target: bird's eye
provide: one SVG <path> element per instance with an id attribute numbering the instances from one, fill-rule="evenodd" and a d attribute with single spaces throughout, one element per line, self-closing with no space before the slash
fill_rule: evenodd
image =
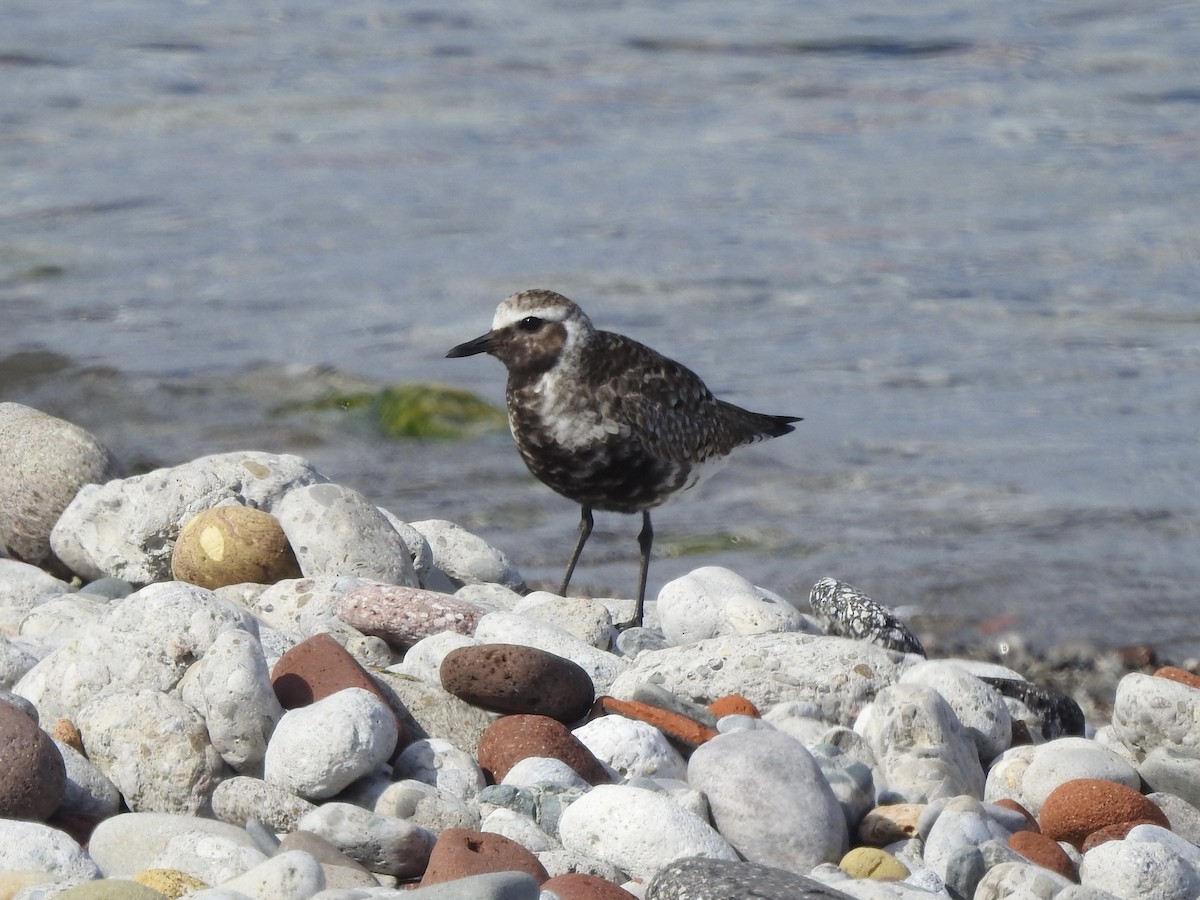
<path id="1" fill-rule="evenodd" d="M 544 323 L 543 319 L 534 316 L 530 316 L 524 318 L 517 323 L 519 328 L 526 333 L 533 333 L 539 330 Z"/>

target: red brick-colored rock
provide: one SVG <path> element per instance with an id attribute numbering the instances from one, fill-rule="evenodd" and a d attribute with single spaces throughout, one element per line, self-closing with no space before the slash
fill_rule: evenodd
<path id="1" fill-rule="evenodd" d="M 548 873 L 533 853 L 514 841 L 499 834 L 454 828 L 442 831 L 433 848 L 421 884 L 425 886 L 480 874 L 507 871 L 517 871 L 529 874 L 540 884 L 549 878 Z"/>
<path id="2" fill-rule="evenodd" d="M 1151 801 L 1134 789 L 1114 782 L 1096 779 L 1078 779 L 1061 784 L 1048 795 L 1041 808 L 1039 822 L 1043 834 L 1054 840 L 1065 840 L 1080 849 L 1089 835 L 1107 826 L 1137 820 L 1147 820 L 1168 829 L 1170 825 L 1162 811 Z"/>
<path id="3" fill-rule="evenodd" d="M 654 726 L 668 736 L 695 747 L 717 736 L 718 732 L 711 728 L 681 714 L 636 701 L 622 701 L 609 696 L 599 697 L 599 704 L 605 712 L 643 721 Z"/>
<path id="4" fill-rule="evenodd" d="M 65 768 L 61 754 L 49 736 L 22 710 L 0 700 L 0 818 L 43 821 L 52 814 L 61 801 L 66 785 Z"/>
<path id="5" fill-rule="evenodd" d="M 1166 666 L 1158 669 L 1153 673 L 1155 677 L 1165 678 L 1188 686 L 1193 688 L 1200 689 L 1200 676 L 1181 668 L 1170 666 Z"/>
<path id="6" fill-rule="evenodd" d="M 500 718 L 486 729 L 480 740 L 476 755 L 477 761 L 491 780 L 498 783 L 517 762 L 528 757 L 547 757 L 557 759 L 565 763 L 591 784 L 609 783 L 610 779 L 602 764 L 562 723 L 549 717 L 532 715 L 513 715 Z"/>
<path id="7" fill-rule="evenodd" d="M 1123 840 L 1131 829 L 1139 825 L 1146 824 L 1160 825 L 1160 822 L 1141 819 L 1116 823 L 1101 828 L 1088 835 L 1081 848 L 1084 853 L 1101 844 L 1114 840 Z"/>
<path id="8" fill-rule="evenodd" d="M 471 704 L 498 712 L 543 715 L 570 724 L 579 721 L 588 711 L 594 699 L 594 685 L 587 671 L 572 661 L 540 649 L 510 644 L 481 644 L 454 649 L 444 658 L 440 668 L 440 678 L 444 689 Z"/>
<path id="9" fill-rule="evenodd" d="M 375 694 L 392 708 L 398 725 L 397 749 L 404 749 L 412 739 L 402 718 L 395 710 L 393 702 L 356 659 L 329 634 L 319 633 L 295 645 L 283 654 L 272 669 L 272 685 L 277 698 L 284 708 L 291 709 L 308 705 L 346 688 L 357 687 Z"/>
<path id="10" fill-rule="evenodd" d="M 744 715 L 759 718 L 761 713 L 750 700 L 739 694 L 730 694 L 718 698 L 708 705 L 708 710 L 718 718 L 729 715 Z"/>
<path id="11" fill-rule="evenodd" d="M 553 892 L 562 900 L 632 900 L 636 900 L 635 895 L 612 883 L 598 876 L 581 873 L 569 873 L 552 877 L 541 885 L 543 891 Z"/>
<path id="12" fill-rule="evenodd" d="M 405 650 L 428 635 L 450 631 L 472 636 L 479 619 L 488 611 L 479 605 L 447 594 L 410 587 L 389 585 L 366 585 L 348 590 L 339 601 L 337 615 L 344 622 L 366 634 L 379 637 L 396 649 Z"/>
<path id="13" fill-rule="evenodd" d="M 1040 827 L 1035 817 L 1022 805 L 1016 801 L 1009 798 L 1004 798 L 992 801 L 994 805 L 1020 813 L 1028 823 L 1028 829 L 1033 832 L 1040 833 Z"/>
<path id="14" fill-rule="evenodd" d="M 1008 847 L 1032 862 L 1074 881 L 1078 879 L 1073 861 L 1055 840 L 1043 834 L 1029 831 L 1020 831 L 1011 835 L 1008 841 Z"/>

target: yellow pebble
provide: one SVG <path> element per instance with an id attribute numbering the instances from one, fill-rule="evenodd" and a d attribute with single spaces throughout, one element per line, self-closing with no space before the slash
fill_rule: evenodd
<path id="1" fill-rule="evenodd" d="M 193 892 L 210 887 L 206 883 L 199 879 L 180 871 L 172 869 L 149 869 L 137 873 L 131 879 L 137 883 L 157 891 L 171 900 L 175 900 Z"/>
<path id="2" fill-rule="evenodd" d="M 839 867 L 854 878 L 867 878 L 879 881 L 899 881 L 909 876 L 910 870 L 895 857 L 882 849 L 870 847 L 859 847 L 851 850 L 840 860 Z"/>

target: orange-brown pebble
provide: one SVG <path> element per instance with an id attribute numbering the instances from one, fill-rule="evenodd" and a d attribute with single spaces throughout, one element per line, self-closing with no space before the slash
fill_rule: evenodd
<path id="1" fill-rule="evenodd" d="M 1078 881 L 1073 861 L 1057 842 L 1046 835 L 1029 831 L 1020 831 L 1011 835 L 1008 841 L 1009 848 L 1034 863 L 1055 872 L 1072 881 Z"/>
<path id="2" fill-rule="evenodd" d="M 1131 829 L 1139 825 L 1146 824 L 1162 824 L 1158 822 L 1145 819 L 1140 819 L 1111 824 L 1092 832 L 1084 841 L 1081 849 L 1085 853 L 1097 846 L 1112 840 L 1123 840 Z"/>
<path id="3" fill-rule="evenodd" d="M 860 823 L 857 832 L 859 839 L 868 845 L 883 846 L 916 836 L 918 820 L 926 804 L 904 803 L 878 806 L 867 813 Z"/>
<path id="4" fill-rule="evenodd" d="M 422 886 L 451 881 L 469 876 L 494 872 L 516 871 L 528 873 L 540 884 L 548 880 L 549 875 L 533 853 L 518 843 L 497 833 L 488 833 L 459 828 L 450 828 L 441 832 L 432 850 L 427 867 L 421 882 Z"/>
<path id="5" fill-rule="evenodd" d="M 729 694 L 716 699 L 708 706 L 708 710 L 718 718 L 728 715 L 744 715 L 759 718 L 760 714 L 758 708 L 749 700 L 740 694 Z"/>
<path id="6" fill-rule="evenodd" d="M 1193 688 L 1200 689 L 1200 676 L 1181 668 L 1170 666 L 1166 666 L 1158 669 L 1153 673 L 1155 677 L 1165 678 L 1188 686 Z"/>
<path id="7" fill-rule="evenodd" d="M 607 713 L 616 714 L 643 721 L 654 726 L 667 735 L 694 746 L 701 744 L 717 736 L 718 732 L 686 716 L 647 704 L 634 701 L 623 701 L 604 695 L 598 702 Z"/>
<path id="8" fill-rule="evenodd" d="M 1043 834 L 1054 840 L 1064 840 L 1079 849 L 1090 834 L 1110 825 L 1138 820 L 1147 820 L 1168 829 L 1170 825 L 1162 811 L 1151 801 L 1134 789 L 1114 782 L 1097 779 L 1078 779 L 1061 784 L 1048 795 L 1041 808 L 1039 822 Z"/>
<path id="9" fill-rule="evenodd" d="M 1009 798 L 1004 798 L 993 801 L 994 805 L 1011 810 L 1020 814 L 1025 818 L 1029 826 L 1028 830 L 1036 833 L 1040 833 L 1040 828 L 1036 819 L 1026 808 L 1016 801 Z"/>
<path id="10" fill-rule="evenodd" d="M 69 718 L 60 718 L 53 725 L 49 733 L 55 739 L 71 747 L 83 756 L 85 753 L 81 735 L 76 725 Z"/>
<path id="11" fill-rule="evenodd" d="M 636 900 L 635 896 L 617 885 L 595 875 L 580 873 L 567 873 L 550 878 L 541 885 L 542 890 L 552 892 L 562 900 Z"/>

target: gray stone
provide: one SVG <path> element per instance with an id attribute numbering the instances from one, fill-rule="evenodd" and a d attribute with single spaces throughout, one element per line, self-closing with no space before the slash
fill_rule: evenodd
<path id="1" fill-rule="evenodd" d="M 55 597 L 72 592 L 72 587 L 67 583 L 56 578 L 33 565 L 8 558 L 0 558 L 0 585 L 4 586 L 0 597 L 0 627 L 6 635 L 14 635 L 19 631 L 20 623 L 29 612 L 37 606 Z"/>
<path id="2" fill-rule="evenodd" d="M 102 819 L 116 814 L 120 808 L 121 796 L 117 787 L 89 760 L 69 745 L 54 739 L 63 760 L 66 776 L 66 787 L 59 807 L 59 811 L 68 811 Z"/>
<path id="3" fill-rule="evenodd" d="M 710 566 L 696 569 L 664 585 L 657 597 L 657 616 L 659 625 L 671 645 L 678 646 L 730 634 L 759 634 L 771 632 L 792 632 L 805 630 L 800 611 L 777 595 L 756 586 L 738 574 L 726 568 Z"/>
<path id="4" fill-rule="evenodd" d="M 387 900 L 462 900 L 537 900 L 542 895 L 538 883 L 531 875 L 519 872 L 500 872 L 467 877 L 406 892 L 395 892 L 395 897 Z"/>
<path id="5" fill-rule="evenodd" d="M 1137 764 L 1137 773 L 1152 790 L 1173 793 L 1193 805 L 1200 805 L 1200 759 L 1193 755 L 1199 751 L 1196 747 L 1159 746 L 1153 749 Z"/>
<path id="6" fill-rule="evenodd" d="M 251 820 L 258 821 L 275 832 L 285 834 L 295 830 L 301 818 L 307 813 L 315 809 L 315 805 L 283 788 L 250 776 L 236 776 L 222 781 L 215 790 L 212 797 L 212 813 L 221 821 L 243 827 Z"/>
<path id="7" fill-rule="evenodd" d="M 304 900 L 325 887 L 326 880 L 323 868 L 311 855 L 302 851 L 294 850 L 281 853 L 268 859 L 238 876 L 223 882 L 219 887 L 225 891 L 236 891 L 255 898 L 271 898 L 275 900 Z"/>
<path id="8" fill-rule="evenodd" d="M 989 869 L 976 887 L 972 900 L 1005 900 L 1009 898 L 1021 898 L 1025 900 L 1048 900 L 1060 896 L 1063 890 L 1072 886 L 1072 882 L 1060 875 L 1042 867 L 1026 862 L 1011 861 L 1001 863 Z M 1159 897 L 1184 895 L 1163 894 Z"/>
<path id="9" fill-rule="evenodd" d="M 367 579 L 351 575 L 327 575 L 283 580 L 260 590 L 248 605 L 249 609 L 264 622 L 295 640 L 302 640 L 320 631 L 325 631 L 330 624 L 342 625 L 336 614 L 341 598 L 347 591 L 373 583 Z"/>
<path id="10" fill-rule="evenodd" d="M 658 729 L 648 723 L 616 715 L 600 716 L 577 728 L 572 732 L 596 758 L 622 778 L 643 777 L 686 778 L 688 766 L 682 756 Z"/>
<path id="11" fill-rule="evenodd" d="M 456 697 L 440 687 L 406 675 L 377 670 L 371 672 L 374 679 L 388 697 L 394 709 L 400 710 L 401 717 L 414 736 L 444 739 L 472 755 L 476 752 L 481 736 L 494 720 L 495 716 Z"/>
<path id="12" fill-rule="evenodd" d="M 486 784 L 486 778 L 481 768 L 472 755 L 455 746 L 451 742 L 439 739 L 422 739 L 410 743 L 395 761 L 393 766 L 394 776 L 398 779 L 412 779 L 432 785 L 438 789 L 463 799 L 475 796 Z"/>
<path id="13" fill-rule="evenodd" d="M 424 535 L 433 553 L 434 565 L 459 585 L 475 583 L 499 583 L 523 594 L 527 589 L 524 580 L 505 554 L 459 525 L 446 520 L 431 519 L 408 523 L 412 528 Z"/>
<path id="14" fill-rule="evenodd" d="M 854 900 L 850 895 L 803 875 L 755 863 L 697 858 L 687 858 L 668 864 L 655 874 L 646 892 L 646 900 Z"/>
<path id="15" fill-rule="evenodd" d="M 1171 825 L 1171 831 L 1193 844 L 1200 846 L 1200 809 L 1193 804 L 1174 794 L 1162 792 L 1147 793 L 1147 797 L 1163 811 Z"/>
<path id="16" fill-rule="evenodd" d="M 1111 781 L 1140 790 L 1139 772 L 1122 757 L 1090 740 L 1077 737 L 1064 737 L 1036 746 L 1021 780 L 1020 796 L 1022 804 L 1035 817 L 1039 815 L 1043 802 L 1053 790 L 1068 781 L 1084 778 Z"/>
<path id="17" fill-rule="evenodd" d="M 64 832 L 43 824 L 0 818 L 0 871 L 36 871 L 63 878 L 99 878 L 102 872 L 92 857 Z"/>
<path id="18" fill-rule="evenodd" d="M 300 829 L 318 835 L 370 871 L 398 877 L 412 877 L 424 871 L 435 840 L 430 832 L 418 825 L 400 818 L 386 816 L 345 803 L 328 802 L 307 814 L 299 822 Z"/>
<path id="19" fill-rule="evenodd" d="M 608 650 L 615 635 L 611 614 L 605 606 L 594 599 L 583 597 L 562 597 L 546 591 L 535 591 L 518 600 L 511 612 L 551 624 L 564 629 L 584 642 L 601 650 Z"/>
<path id="20" fill-rule="evenodd" d="M 1200 872 L 1173 849 L 1162 844 L 1123 840 L 1101 843 L 1087 852 L 1079 869 L 1080 884 L 1108 891 L 1125 900 L 1160 900 L 1164 898 L 1194 898 L 1200 895 Z"/>
<path id="21" fill-rule="evenodd" d="M 0 690 L 8 690 L 39 661 L 39 656 L 29 642 L 25 640 L 10 638 L 0 633 Z M 0 572 L 0 584 L 3 584 L 3 572 Z M 6 561 L 0 560 L 0 566 Z"/>
<path id="22" fill-rule="evenodd" d="M 155 865 L 155 860 L 166 853 L 172 842 L 181 839 L 215 841 L 225 848 L 232 848 L 228 878 L 261 862 L 264 857 L 249 834 L 243 829 L 223 822 L 191 816 L 156 813 L 124 813 L 105 819 L 96 826 L 89 841 L 89 852 L 106 877 L 129 877 Z"/>
<path id="23" fill-rule="evenodd" d="M 899 679 L 901 683 L 919 684 L 937 691 L 949 705 L 974 741 L 981 761 L 985 764 L 1009 748 L 1012 740 L 1012 719 L 1002 696 L 995 690 L 951 660 L 925 660 L 906 670 Z"/>

